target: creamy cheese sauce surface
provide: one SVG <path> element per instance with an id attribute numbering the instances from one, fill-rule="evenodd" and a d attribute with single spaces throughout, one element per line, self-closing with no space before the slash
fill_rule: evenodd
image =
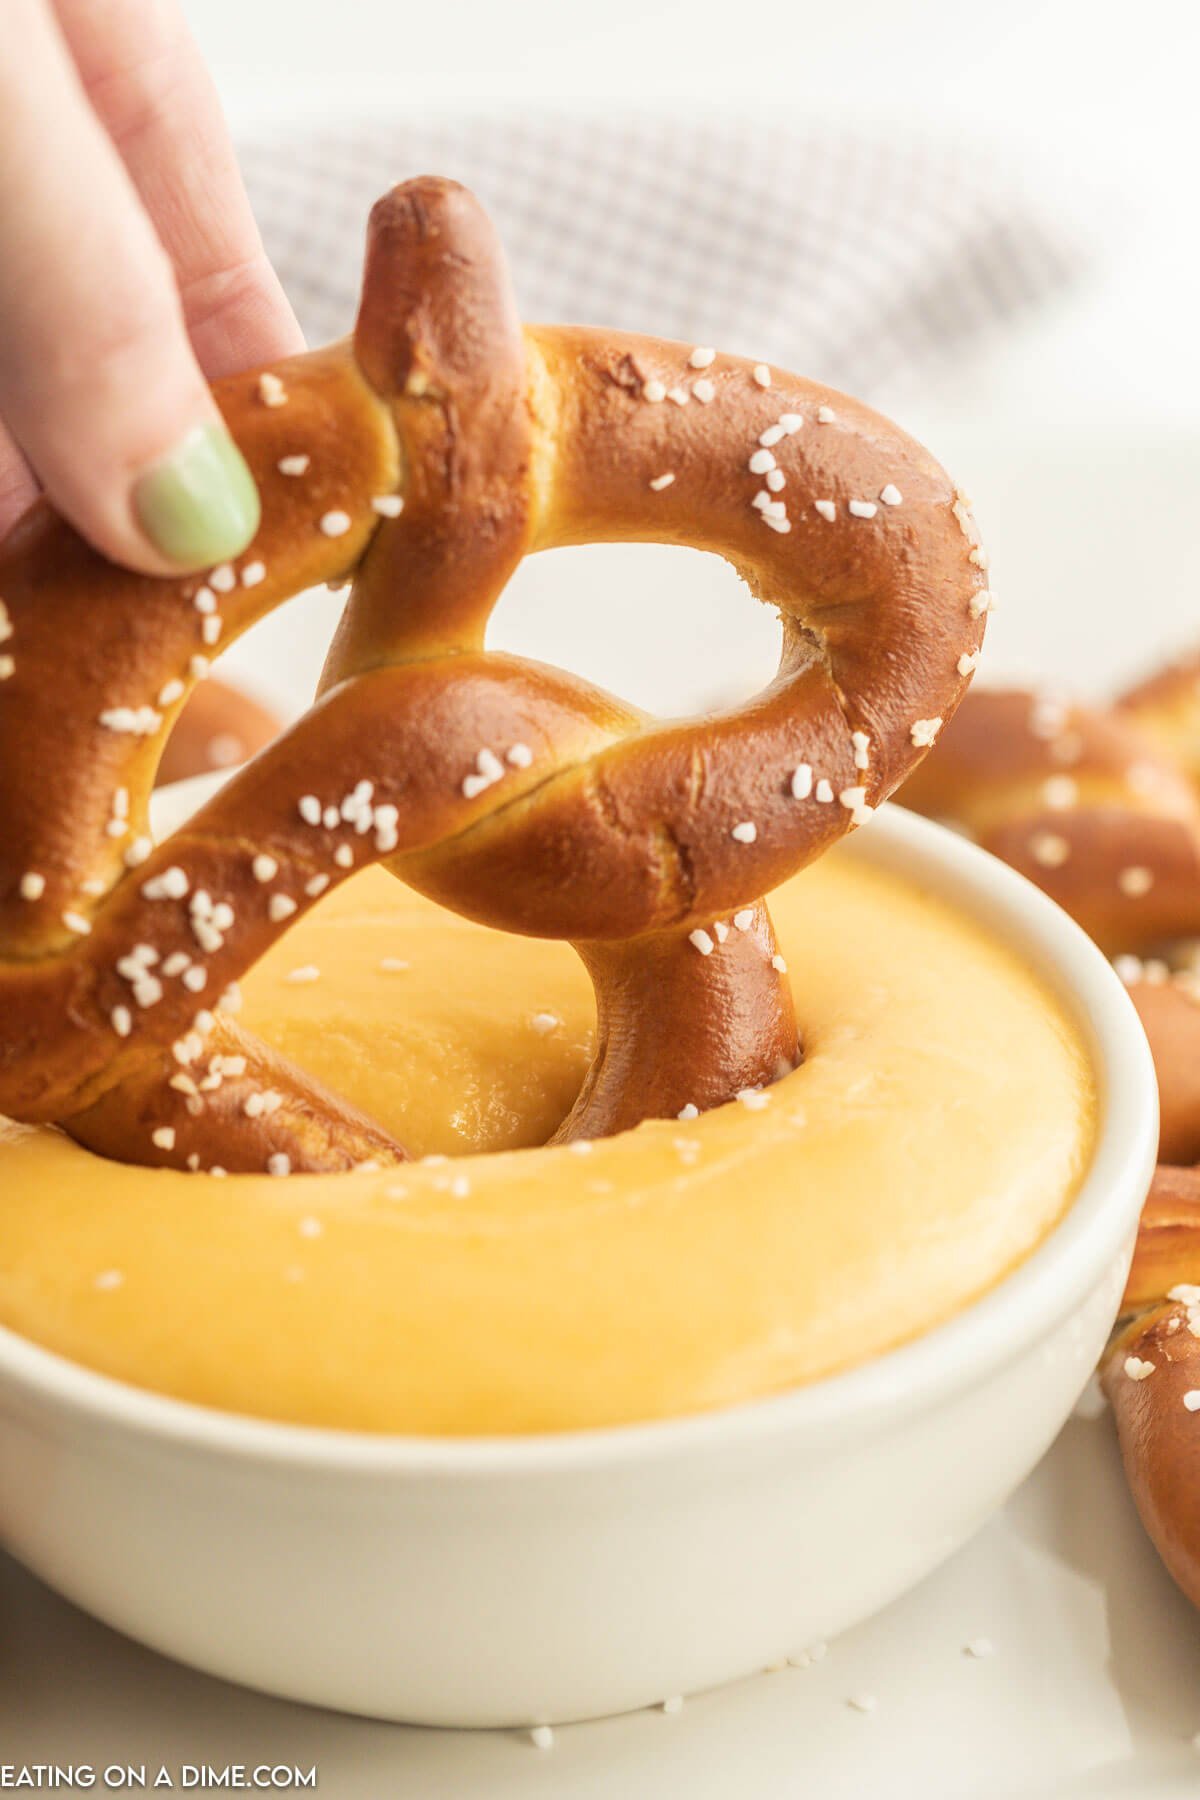
<path id="1" fill-rule="evenodd" d="M 589 1060 L 593 1018 L 590 986 L 570 947 L 498 934 L 450 915 L 376 870 L 329 896 L 246 980 L 243 1022 L 380 1120 L 417 1154 L 450 1159 L 340 1176 L 214 1178 L 108 1164 L 49 1129 L 0 1125 L 0 1324 L 98 1371 L 187 1400 L 267 1418 L 380 1432 L 461 1434 L 551 1431 L 687 1414 L 778 1392 L 862 1362 L 943 1321 L 995 1284 L 1045 1238 L 1069 1204 L 1090 1161 L 1096 1113 L 1092 1073 L 1078 1033 L 1055 999 L 1016 955 L 942 900 L 836 850 L 771 897 L 807 1056 L 756 1111 L 736 1102 L 689 1122 L 655 1122 L 585 1149 L 537 1149 L 569 1108 Z"/>

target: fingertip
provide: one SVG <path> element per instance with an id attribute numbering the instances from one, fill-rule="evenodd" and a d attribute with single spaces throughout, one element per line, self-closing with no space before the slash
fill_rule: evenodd
<path id="1" fill-rule="evenodd" d="M 253 538 L 261 521 L 261 501 L 252 473 L 223 421 L 217 418 L 192 427 L 173 448 L 137 476 L 130 493 L 131 512 L 144 542 L 142 556 L 132 564 L 153 571 L 187 572 L 208 567 L 241 554 Z"/>

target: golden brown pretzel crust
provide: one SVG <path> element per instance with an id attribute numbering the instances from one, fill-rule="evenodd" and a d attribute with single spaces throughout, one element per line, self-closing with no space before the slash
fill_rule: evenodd
<path id="1" fill-rule="evenodd" d="M 1148 1309 L 1160 1304 L 1173 1286 L 1200 1278 L 1200 1174 L 1194 1167 L 1177 1167 L 1161 1164 L 1155 1173 L 1153 1184 L 1144 1206 L 1132 1266 L 1127 1280 L 1124 1305 L 1129 1312 Z"/>
<path id="2" fill-rule="evenodd" d="M 1127 979 L 1127 987 L 1149 1041 L 1158 1079 L 1160 1115 L 1159 1163 L 1169 1168 L 1200 1163 L 1200 1005 L 1195 984 L 1190 975 L 1171 976 L 1152 963 L 1148 966 L 1154 978 Z"/>
<path id="3" fill-rule="evenodd" d="M 1192 1321 L 1200 1331 L 1200 1316 L 1181 1300 L 1158 1306 L 1132 1323 L 1117 1339 L 1104 1364 L 1103 1385 L 1114 1411 L 1126 1475 L 1142 1521 L 1173 1578 L 1195 1605 L 1200 1605 L 1200 1553 L 1196 1480 L 1197 1417 L 1192 1408 L 1200 1406 L 1200 1337 L 1193 1334 Z"/>
<path id="4" fill-rule="evenodd" d="M 1200 1170 L 1160 1165 L 1143 1212 L 1125 1298 L 1125 1308 L 1133 1315 L 1112 1343 L 1103 1365 L 1103 1385 L 1114 1411 L 1125 1472 L 1142 1521 L 1171 1574 L 1193 1603 L 1200 1606 L 1200 1433 L 1200 1278 Z"/>
<path id="5" fill-rule="evenodd" d="M 984 690 L 973 693 L 946 731 L 935 754 L 905 783 L 903 802 L 924 813 L 950 821 L 1035 882 L 1078 920 L 1108 953 L 1136 952 L 1200 928 L 1200 801 L 1184 772 L 1131 721 L 1116 712 L 1056 701 L 1031 692 Z"/>
<path id="6" fill-rule="evenodd" d="M 423 179 L 394 190 L 372 212 L 362 307 L 353 340 L 214 390 L 260 484 L 264 524 L 244 559 L 199 581 L 151 581 L 108 566 L 41 505 L 0 544 L 0 585 L 12 668 L 0 692 L 0 1106 L 23 1120 L 63 1120 L 80 1140 L 128 1160 L 236 1168 L 330 1168 L 404 1152 L 254 1042 L 222 1049 L 233 982 L 324 889 L 374 859 L 463 912 L 518 932 L 571 938 L 596 982 L 600 1031 L 596 1060 L 564 1134 L 593 1136 L 774 1079 L 797 1056 L 796 1020 L 762 895 L 862 819 L 911 768 L 962 695 L 982 636 L 984 559 L 963 501 L 924 450 L 858 403 L 796 378 L 658 340 L 570 328 L 521 328 L 493 230 L 471 197 L 451 183 Z M 748 706 L 699 724 L 658 724 L 569 674 L 482 650 L 489 612 L 523 554 L 554 545 L 625 537 L 691 544 L 725 554 L 784 621 L 780 675 Z M 258 756 L 165 845 L 146 849 L 144 805 L 166 730 L 205 659 L 299 587 L 350 577 L 354 584 L 314 709 Z"/>
<path id="7" fill-rule="evenodd" d="M 1121 716 L 1135 725 L 1165 755 L 1185 773 L 1193 785 L 1200 787 L 1200 655 L 1199 651 L 1178 659 L 1134 686 L 1118 698 L 1115 704 Z"/>

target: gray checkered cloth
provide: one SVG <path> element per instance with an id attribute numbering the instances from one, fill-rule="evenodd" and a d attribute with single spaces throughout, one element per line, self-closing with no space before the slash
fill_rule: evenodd
<path id="1" fill-rule="evenodd" d="M 268 246 L 311 342 L 321 342 L 349 329 L 358 292 L 365 216 L 373 199 L 391 183 L 420 172 L 452 175 L 474 188 L 497 222 L 513 267 L 525 318 L 601 324 L 705 343 L 778 363 L 866 396 L 913 372 L 927 376 L 1079 279 L 1097 253 L 1086 232 L 993 155 L 932 137 L 827 127 L 800 129 L 748 116 L 695 125 L 672 116 L 568 117 L 475 112 L 274 130 L 242 141 L 243 168 Z"/>

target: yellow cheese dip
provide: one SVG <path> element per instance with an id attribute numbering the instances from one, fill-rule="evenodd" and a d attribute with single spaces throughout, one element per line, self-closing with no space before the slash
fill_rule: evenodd
<path id="1" fill-rule="evenodd" d="M 685 1414 L 765 1396 L 865 1361 L 944 1320 L 996 1283 L 1040 1242 L 1068 1207 L 1090 1159 L 1096 1112 L 1090 1067 L 1077 1033 L 1055 999 L 1019 958 L 948 904 L 839 850 L 772 895 L 771 907 L 796 996 L 807 1056 L 756 1111 L 736 1102 L 690 1122 L 656 1122 L 587 1147 L 537 1149 L 569 1108 L 589 1059 L 593 1017 L 590 985 L 569 947 L 502 935 L 457 918 L 374 870 L 324 900 L 246 980 L 243 1022 L 380 1120 L 417 1154 L 451 1159 L 339 1176 L 213 1178 L 106 1163 L 51 1129 L 0 1125 L 0 1323 L 92 1369 L 190 1401 L 279 1420 L 373 1431 L 445 1435 L 553 1431 Z"/>

